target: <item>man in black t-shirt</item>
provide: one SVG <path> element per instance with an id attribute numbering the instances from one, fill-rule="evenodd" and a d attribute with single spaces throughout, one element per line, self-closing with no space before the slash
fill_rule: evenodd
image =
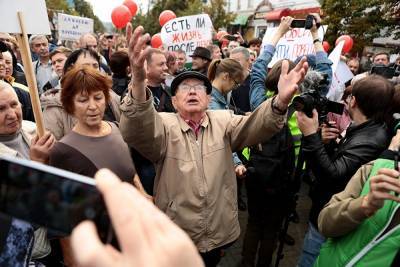
<path id="1" fill-rule="evenodd" d="M 176 112 L 172 104 L 170 90 L 165 84 L 168 69 L 167 62 L 165 55 L 161 50 L 157 49 L 151 48 L 146 58 L 146 63 L 147 87 L 152 93 L 154 97 L 154 107 L 159 112 Z M 137 172 L 141 179 L 143 186 L 148 194 L 152 195 L 155 175 L 155 169 L 152 163 L 133 148 L 131 147 L 131 153 Z"/>

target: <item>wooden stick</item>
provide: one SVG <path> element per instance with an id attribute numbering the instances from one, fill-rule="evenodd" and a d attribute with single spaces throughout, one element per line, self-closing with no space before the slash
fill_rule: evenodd
<path id="1" fill-rule="evenodd" d="M 20 47 L 21 56 L 25 72 L 25 74 L 29 89 L 31 102 L 36 124 L 37 129 L 37 133 L 39 137 L 43 136 L 45 131 L 40 101 L 38 91 L 37 85 L 36 78 L 33 67 L 31 57 L 30 47 L 28 41 L 27 33 L 22 12 L 18 12 L 18 17 L 21 29 L 22 34 L 17 34 L 16 37 Z"/>

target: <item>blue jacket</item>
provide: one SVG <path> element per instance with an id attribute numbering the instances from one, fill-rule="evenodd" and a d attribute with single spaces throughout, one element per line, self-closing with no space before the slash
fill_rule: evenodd
<path id="1" fill-rule="evenodd" d="M 262 102 L 266 100 L 265 87 L 265 81 L 267 77 L 268 65 L 271 61 L 275 52 L 275 47 L 269 44 L 267 44 L 260 56 L 255 61 L 252 68 L 250 88 L 250 102 L 251 110 L 255 110 Z M 327 57 L 326 53 L 322 51 L 318 51 L 314 57 L 314 55 L 307 55 L 310 67 L 322 73 L 326 74 L 329 82 L 328 86 L 322 90 L 321 94 L 326 95 L 329 89 L 332 78 L 332 71 L 331 67 L 332 63 Z M 315 56 L 315 64 L 314 64 L 313 60 Z"/>
<path id="2" fill-rule="evenodd" d="M 212 89 L 211 96 L 211 100 L 209 104 L 208 108 L 212 110 L 219 110 L 224 109 L 229 110 L 229 105 L 226 98 L 222 95 L 220 91 L 213 87 Z M 233 153 L 232 153 L 234 164 L 235 166 L 239 165 L 243 164 L 242 163 L 238 156 L 236 152 L 235 152 Z"/>

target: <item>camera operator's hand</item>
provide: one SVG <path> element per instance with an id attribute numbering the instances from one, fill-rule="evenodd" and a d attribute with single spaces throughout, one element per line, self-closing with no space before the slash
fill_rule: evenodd
<path id="1" fill-rule="evenodd" d="M 240 42 L 238 43 L 243 44 L 245 42 L 242 36 L 238 31 L 237 34 L 232 35 L 235 37 L 236 37 L 237 42 Z"/>
<path id="2" fill-rule="evenodd" d="M 337 122 L 331 121 L 330 120 L 329 125 L 325 124 L 322 125 L 321 130 L 321 138 L 324 144 L 327 144 L 333 140 L 335 140 L 338 138 L 339 134 L 339 130 L 335 127 L 336 123 Z"/>
<path id="3" fill-rule="evenodd" d="M 105 245 L 100 241 L 94 224 L 89 221 L 82 222 L 73 230 L 71 239 L 72 247 L 77 264 L 81 267 L 107 267 L 112 266 L 116 267 L 135 266 L 158 267 L 165 266 L 184 267 L 189 266 L 196 267 L 205 266 L 196 248 L 190 238 L 164 214 L 146 199 L 131 185 L 123 182 L 109 170 L 101 169 L 95 176 L 98 189 L 102 194 L 121 248 L 121 252 L 109 245 Z"/>
<path id="4" fill-rule="evenodd" d="M 317 133 L 319 126 L 318 118 L 318 114 L 316 110 L 314 108 L 312 118 L 309 118 L 305 113 L 301 112 L 297 112 L 297 123 L 300 130 L 304 136 L 306 136 Z"/>
<path id="5" fill-rule="evenodd" d="M 293 18 L 289 16 L 285 17 L 283 17 L 281 18 L 281 22 L 278 28 L 275 32 L 274 35 L 272 35 L 270 40 L 267 40 L 267 43 L 273 45 L 274 47 L 278 43 L 282 36 L 286 34 L 290 29 L 291 22 L 293 21 Z"/>
<path id="6" fill-rule="evenodd" d="M 49 158 L 50 151 L 56 141 L 54 137 L 51 133 L 47 131 L 43 136 L 39 138 L 37 134 L 33 139 L 32 138 L 30 149 L 30 158 L 31 160 L 43 163 L 47 163 Z"/>
<path id="7" fill-rule="evenodd" d="M 378 171 L 377 175 L 373 176 L 370 180 L 370 191 L 363 199 L 361 206 L 364 212 L 368 217 L 373 215 L 376 211 L 383 207 L 385 200 L 392 200 L 400 203 L 400 198 L 392 194 L 392 192 L 399 194 L 400 192 L 400 182 L 399 177 L 400 173 L 394 170 L 390 169 L 383 168 Z"/>
<path id="8" fill-rule="evenodd" d="M 315 19 L 313 21 L 313 25 L 311 29 L 310 29 L 313 40 L 319 39 L 317 24 L 317 23 L 319 24 L 321 23 L 321 19 L 318 13 L 312 13 L 309 15 L 313 15 Z M 322 40 L 321 40 L 317 42 L 314 42 L 314 47 L 316 52 L 321 51 L 325 51 L 323 48 L 322 44 Z"/>
<path id="9" fill-rule="evenodd" d="M 400 145 L 400 129 L 398 129 L 395 136 L 393 137 L 389 146 L 388 149 L 393 151 L 397 151 L 399 149 Z"/>
<path id="10" fill-rule="evenodd" d="M 149 48 L 146 48 L 146 44 L 150 39 L 150 34 L 144 34 L 144 30 L 142 26 L 138 26 L 132 33 L 132 26 L 129 22 L 126 28 L 126 35 L 128 46 L 128 52 L 130 64 L 131 75 L 132 79 L 129 86 L 129 91 L 130 89 L 132 96 L 138 101 L 143 103 L 146 99 L 146 95 L 145 82 L 146 78 L 145 63 L 145 59 L 149 51 Z"/>
<path id="11" fill-rule="evenodd" d="M 280 77 L 278 83 L 278 94 L 275 99 L 274 104 L 278 109 L 282 111 L 286 110 L 293 97 L 297 91 L 298 87 L 298 83 L 302 81 L 308 69 L 308 65 L 306 57 L 303 57 L 297 65 L 288 73 L 289 68 L 289 64 L 287 60 L 282 60 L 281 72 Z"/>

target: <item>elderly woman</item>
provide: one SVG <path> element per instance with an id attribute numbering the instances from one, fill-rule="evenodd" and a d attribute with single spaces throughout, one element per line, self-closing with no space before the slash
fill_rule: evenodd
<path id="1" fill-rule="evenodd" d="M 0 81 L 0 155 L 5 155 L 37 161 L 42 163 L 46 163 L 48 159 L 48 154 L 55 141 L 54 137 L 47 133 L 39 139 L 36 135 L 36 127 L 34 123 L 23 120 L 22 109 L 16 93 L 12 87 L 4 81 Z M 34 229 L 30 224 L 13 218 L 7 218 L 2 216 L 0 219 L 0 266 L 26 266 L 31 262 L 37 263 L 47 256 L 50 252 L 50 246 L 46 232 L 43 228 Z"/>
<path id="2" fill-rule="evenodd" d="M 43 109 L 43 116 L 46 128 L 53 134 L 58 141 L 65 135 L 68 134 L 77 122 L 75 118 L 67 112 L 65 110 L 61 102 L 60 97 L 61 93 L 65 88 L 61 89 L 54 89 L 46 91 L 41 97 L 41 102 Z M 95 69 L 100 70 L 100 58 L 96 51 L 84 49 L 80 49 L 72 52 L 65 62 L 64 67 L 64 74 L 74 67 L 83 65 L 92 67 Z M 119 107 L 120 97 L 112 91 L 110 85 L 110 100 L 106 107 L 106 111 L 104 113 L 104 119 L 108 121 L 119 121 L 120 115 Z"/>
<path id="3" fill-rule="evenodd" d="M 124 181 L 132 182 L 135 177 L 134 184 L 140 184 L 139 179 L 136 173 L 129 151 L 128 147 L 124 141 L 117 126 L 113 123 L 105 121 L 103 119 L 107 103 L 110 101 L 110 93 L 111 81 L 106 75 L 91 67 L 85 66 L 77 66 L 64 75 L 61 82 L 62 87 L 61 94 L 61 100 L 63 107 L 68 114 L 75 117 L 77 121 L 72 130 L 57 143 L 54 146 L 50 153 L 49 165 L 91 177 L 101 168 L 108 168 L 118 175 Z M 62 243 L 65 263 L 69 266 L 72 262 L 70 253 L 69 240 L 63 240 Z"/>

